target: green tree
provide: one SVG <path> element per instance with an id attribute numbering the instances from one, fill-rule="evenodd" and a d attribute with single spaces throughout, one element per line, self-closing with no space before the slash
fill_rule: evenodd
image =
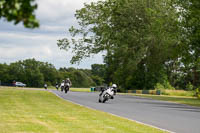
<path id="1" fill-rule="evenodd" d="M 51 85 L 55 86 L 56 82 L 59 82 L 60 79 L 56 69 L 53 65 L 46 62 L 44 63 L 45 62 L 40 62 L 39 65 L 39 69 L 42 74 L 44 78 L 44 82 L 48 82 L 49 84 L 47 85 Z"/>
<path id="2" fill-rule="evenodd" d="M 19 81 L 24 83 L 28 85 L 26 86 L 33 87 L 42 87 L 44 83 L 44 78 L 42 73 L 40 73 L 39 66 L 39 62 L 34 59 L 29 59 L 22 61 L 18 61 L 10 64 L 8 67 L 8 73 L 9 77 L 7 81 L 8 83 L 12 83 L 15 79 L 15 81 Z"/>
<path id="3" fill-rule="evenodd" d="M 9 81 L 11 84 L 14 80 L 17 81 L 26 82 L 26 78 L 24 68 L 22 61 L 17 61 L 19 62 L 11 63 L 9 66 L 9 71 L 8 69 L 9 77 Z"/>
<path id="4" fill-rule="evenodd" d="M 15 25 L 21 22 L 22 22 L 25 27 L 28 28 L 34 28 L 39 27 L 39 23 L 36 19 L 34 11 L 37 9 L 37 4 L 35 4 L 35 0 L 0 0 L 0 19 L 3 18 L 8 21 L 13 21 Z"/>
<path id="5" fill-rule="evenodd" d="M 182 17 L 181 21 L 182 27 L 184 27 L 182 32 L 183 34 L 183 40 L 182 40 L 185 45 L 186 46 L 181 49 L 184 51 L 182 57 L 182 61 L 187 70 L 189 70 L 188 72 L 189 74 L 191 69 L 192 71 L 192 84 L 196 87 L 200 86 L 200 64 L 200 22 L 199 24 L 200 18 L 200 1 L 198 0 L 188 0 L 180 1 L 182 0 L 177 0 L 178 3 L 180 7 L 180 13 Z"/>
<path id="6" fill-rule="evenodd" d="M 77 29 L 72 26 L 69 30 L 72 36 L 71 42 L 65 38 L 57 41 L 58 46 L 62 49 L 67 50 L 71 48 L 75 54 L 70 62 L 74 63 L 80 61 L 81 59 L 105 50 L 106 54 L 104 60 L 106 67 L 106 82 L 116 82 L 126 88 L 129 88 L 134 80 L 139 80 L 134 78 L 135 72 L 137 72 L 139 64 L 143 65 L 144 69 L 141 69 L 143 74 L 138 75 L 145 75 L 143 82 L 148 81 L 147 86 L 142 86 L 142 88 L 153 88 L 156 83 L 161 79 L 162 79 L 164 63 L 172 59 L 177 59 L 179 51 L 179 30 L 178 21 L 179 17 L 175 7 L 171 0 L 159 1 L 161 0 L 149 0 L 149 2 L 134 0 L 108 0 L 104 1 L 99 1 L 95 3 L 85 4 L 85 7 L 77 11 L 75 15 L 79 22 L 80 28 Z M 77 35 L 81 39 L 74 39 Z"/>
<path id="7" fill-rule="evenodd" d="M 74 79 L 71 80 L 74 81 L 74 87 L 90 87 L 95 85 L 94 81 L 88 76 L 83 72 L 78 70 L 74 71 L 72 74 Z"/>
<path id="8" fill-rule="evenodd" d="M 76 69 L 71 67 L 69 68 L 60 68 L 60 70 L 58 71 L 62 72 L 64 78 L 62 79 L 70 78 L 73 87 L 87 87 L 94 86 L 95 84 L 95 83 L 90 76 L 89 76 L 82 70 Z"/>
<path id="9" fill-rule="evenodd" d="M 94 75 L 91 76 L 91 77 L 93 81 L 94 81 L 96 85 L 100 86 L 103 85 L 104 81 L 104 79 L 98 76 Z"/>
<path id="10" fill-rule="evenodd" d="M 9 66 L 6 64 L 0 64 L 0 79 L 1 83 L 10 83 L 7 81 L 11 80 L 8 78 L 10 78 L 8 73 L 9 69 Z"/>
<path id="11" fill-rule="evenodd" d="M 35 87 L 42 87 L 44 84 L 44 77 L 42 73 L 40 71 L 39 66 L 40 62 L 39 62 L 34 59 L 27 59 L 25 60 L 24 60 L 22 64 L 23 64 L 24 71 L 25 75 L 25 84 L 26 82 L 28 86 Z"/>
<path id="12" fill-rule="evenodd" d="M 102 78 L 106 77 L 105 76 L 106 68 L 105 64 L 93 64 L 92 63 L 91 68 L 92 75 L 96 75 Z"/>

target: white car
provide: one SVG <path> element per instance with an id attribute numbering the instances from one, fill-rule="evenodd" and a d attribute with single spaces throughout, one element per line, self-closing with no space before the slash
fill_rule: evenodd
<path id="1" fill-rule="evenodd" d="M 15 85 L 17 87 L 25 87 L 27 85 L 21 82 L 16 82 Z"/>

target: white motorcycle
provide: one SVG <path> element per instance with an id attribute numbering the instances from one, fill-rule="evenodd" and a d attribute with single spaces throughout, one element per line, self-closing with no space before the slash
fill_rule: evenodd
<path id="1" fill-rule="evenodd" d="M 64 87 L 65 94 L 66 93 L 69 91 L 70 84 L 68 83 L 66 83 Z"/>
<path id="2" fill-rule="evenodd" d="M 99 96 L 99 102 L 102 103 L 100 102 L 104 103 L 110 99 L 114 99 L 115 91 L 116 90 L 112 87 L 109 87 L 109 88 L 103 91 Z"/>
<path id="3" fill-rule="evenodd" d="M 60 86 L 62 92 L 64 89 L 64 81 L 63 81 Z"/>
<path id="4" fill-rule="evenodd" d="M 57 91 L 59 88 L 59 86 L 57 84 L 56 87 Z"/>

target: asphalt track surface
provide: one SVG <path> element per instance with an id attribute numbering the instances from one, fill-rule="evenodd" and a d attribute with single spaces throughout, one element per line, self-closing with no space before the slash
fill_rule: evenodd
<path id="1" fill-rule="evenodd" d="M 173 132 L 180 133 L 200 133 L 200 108 L 186 105 L 167 102 L 138 97 L 137 96 L 123 95 L 116 95 L 114 99 L 110 100 L 105 103 L 99 103 L 98 100 L 98 94 L 100 93 L 84 92 L 71 92 L 71 91 L 66 94 L 62 92 L 54 90 L 52 92 L 54 93 L 58 96 L 64 99 L 87 107 L 106 112 L 122 117 L 141 122 L 150 125 Z"/>

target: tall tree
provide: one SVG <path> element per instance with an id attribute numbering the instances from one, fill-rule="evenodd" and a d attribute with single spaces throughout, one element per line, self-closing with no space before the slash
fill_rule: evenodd
<path id="1" fill-rule="evenodd" d="M 192 72 L 192 82 L 196 87 L 200 86 L 200 43 L 200 22 L 199 24 L 200 18 L 200 1 L 198 0 L 186 0 L 180 1 L 182 0 L 177 0 L 180 7 L 180 11 L 181 17 L 182 17 L 181 22 L 183 29 L 183 42 L 185 45 L 186 46 L 181 49 L 184 51 L 182 57 L 182 61 L 184 64 L 184 65 L 188 71 L 189 74 L 191 70 Z"/>
<path id="2" fill-rule="evenodd" d="M 45 62 L 40 62 L 39 65 L 39 69 L 42 74 L 43 74 L 44 78 L 44 82 L 48 82 L 49 85 L 55 85 L 57 81 L 58 82 L 61 82 L 58 80 L 60 80 L 59 76 L 55 67 L 51 64 L 46 62 L 44 63 Z"/>
<path id="3" fill-rule="evenodd" d="M 0 64 L 0 82 L 2 83 L 6 83 L 9 79 L 10 81 L 9 76 L 9 72 L 8 74 L 9 68 L 10 67 L 6 64 Z"/>
<path id="4" fill-rule="evenodd" d="M 75 54 L 71 61 L 73 63 L 80 61 L 83 57 L 88 57 L 92 54 L 98 53 L 102 51 L 106 51 L 105 61 L 107 70 L 107 80 L 111 81 L 115 81 L 124 87 L 130 88 L 134 78 L 134 74 L 139 66 L 139 64 L 143 65 L 145 69 L 142 73 L 146 73 L 144 78 L 148 77 L 149 85 L 145 88 L 151 88 L 158 82 L 161 75 L 160 71 L 162 71 L 164 63 L 170 59 L 177 58 L 178 52 L 177 52 L 179 45 L 178 41 L 179 37 L 178 16 L 175 8 L 171 0 L 151 0 L 147 1 L 129 0 L 108 0 L 104 1 L 99 1 L 95 3 L 85 4 L 85 7 L 77 11 L 75 15 L 79 22 L 80 28 L 78 29 L 73 27 L 69 30 L 72 36 L 71 42 L 65 38 L 58 41 L 58 46 L 62 49 L 68 49 L 72 48 Z M 81 39 L 75 39 L 76 36 L 82 36 Z"/>
<path id="5" fill-rule="evenodd" d="M 25 75 L 25 83 L 30 83 L 26 85 L 29 85 L 27 86 L 42 87 L 44 84 L 44 77 L 43 75 L 40 71 L 39 66 L 40 62 L 39 62 L 34 59 L 28 59 L 24 60 L 22 64 L 23 64 L 24 71 Z"/>
<path id="6" fill-rule="evenodd" d="M 92 68 L 91 71 L 93 75 L 96 75 L 102 78 L 106 77 L 105 76 L 105 64 L 92 64 L 91 67 Z"/>

